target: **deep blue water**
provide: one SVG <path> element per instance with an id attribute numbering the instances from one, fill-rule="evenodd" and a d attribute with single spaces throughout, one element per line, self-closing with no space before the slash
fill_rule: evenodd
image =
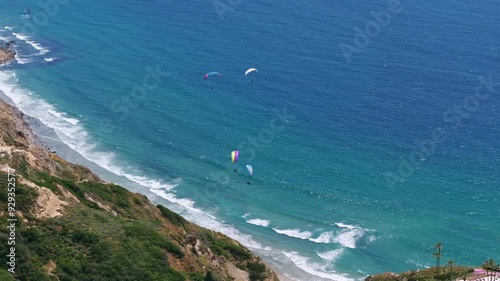
<path id="1" fill-rule="evenodd" d="M 60 152 L 68 158 L 82 156 L 80 162 L 91 165 L 107 180 L 115 181 L 177 211 L 194 222 L 234 237 L 296 280 L 349 280 L 384 271 L 398 272 L 433 265 L 432 246 L 440 240 L 445 244 L 445 259 L 453 259 L 460 264 L 480 265 L 487 257 L 500 258 L 499 158 L 500 116 L 499 79 L 499 1 L 423 1 L 417 2 L 364 1 L 241 1 L 220 17 L 212 1 L 151 1 L 69 1 L 48 12 L 35 1 L 14 1 L 0 3 L 0 38 L 17 40 L 18 61 L 2 68 L 0 89 L 24 111 L 55 131 L 58 137 L 74 151 Z M 373 36 L 362 46 L 355 46 L 356 28 L 363 30 L 375 19 L 371 14 L 383 11 L 392 15 L 386 25 L 370 31 Z M 230 151 L 240 149 L 239 165 L 230 165 Z M 341 43 L 358 48 L 347 61 Z M 251 180 L 244 171 L 244 165 L 251 164 L 255 172 Z M 224 77 L 202 78 L 208 71 L 219 71 Z M 31 22 L 23 17 L 25 7 L 31 7 Z M 252 66 L 259 70 L 245 77 L 243 72 Z M 427 154 L 418 146 L 425 141 Z"/>

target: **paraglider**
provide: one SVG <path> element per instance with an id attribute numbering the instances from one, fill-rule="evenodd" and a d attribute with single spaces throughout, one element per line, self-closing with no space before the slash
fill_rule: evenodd
<path id="1" fill-rule="evenodd" d="M 253 167 L 250 165 L 246 165 L 246 168 L 249 176 L 252 178 L 253 172 Z M 251 182 L 247 182 L 248 185 L 251 185 Z"/>
<path id="2" fill-rule="evenodd" d="M 256 71 L 254 72 L 258 72 L 256 68 L 249 68 L 249 69 L 245 71 L 245 76 L 246 76 L 250 73 Z"/>
<path id="3" fill-rule="evenodd" d="M 239 151 L 232 151 L 231 154 L 231 158 L 233 165 L 236 162 L 239 156 Z"/>
<path id="4" fill-rule="evenodd" d="M 232 151 L 231 154 L 231 158 L 232 164 L 235 164 L 238 159 L 239 155 L 239 151 Z M 236 168 L 232 171 L 237 172 L 237 169 Z"/>
<path id="5" fill-rule="evenodd" d="M 253 167 L 250 165 L 246 165 L 246 168 L 249 176 L 252 177 L 253 173 Z"/>
<path id="6" fill-rule="evenodd" d="M 219 75 L 217 76 L 222 77 L 222 75 L 218 72 L 210 72 L 206 74 L 205 74 L 204 78 L 205 80 L 209 78 L 208 77 L 215 75 Z"/>
<path id="7" fill-rule="evenodd" d="M 258 72 L 256 68 L 250 68 L 245 71 L 245 76 L 246 76 L 250 73 L 256 71 L 254 72 Z M 253 80 L 251 80 L 251 83 L 253 83 Z"/>

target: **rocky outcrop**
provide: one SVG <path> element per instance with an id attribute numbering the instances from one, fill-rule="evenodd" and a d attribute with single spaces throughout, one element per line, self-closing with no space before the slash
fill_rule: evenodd
<path id="1" fill-rule="evenodd" d="M 0 65 L 1 65 L 11 60 L 14 60 L 15 58 L 15 51 L 9 49 L 4 47 L 0 47 Z"/>

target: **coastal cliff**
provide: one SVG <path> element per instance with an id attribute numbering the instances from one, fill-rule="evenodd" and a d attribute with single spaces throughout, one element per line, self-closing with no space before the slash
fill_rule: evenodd
<path id="1" fill-rule="evenodd" d="M 0 255 L 3 266 L 0 270 L 0 280 L 90 280 L 181 280 L 206 281 L 210 280 L 267 281 L 279 281 L 278 277 L 261 259 L 237 242 L 220 233 L 205 229 L 187 221 L 179 215 L 160 205 L 154 206 L 145 196 L 131 192 L 120 186 L 105 182 L 85 167 L 70 163 L 50 152 L 40 144 L 17 109 L 0 101 L 0 232 L 1 240 Z"/>

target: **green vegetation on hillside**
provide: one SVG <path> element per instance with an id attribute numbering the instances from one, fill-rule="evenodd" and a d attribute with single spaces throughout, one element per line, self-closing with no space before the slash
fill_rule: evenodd
<path id="1" fill-rule="evenodd" d="M 118 185 L 92 182 L 75 182 L 54 177 L 42 172 L 22 173 L 22 176 L 41 187 L 45 187 L 60 197 L 68 199 L 69 194 L 63 195 L 64 190 L 72 194 L 79 202 L 74 201 L 64 207 L 63 216 L 41 219 L 36 217 L 34 207 L 37 203 L 38 191 L 33 187 L 21 184 L 19 179 L 16 184 L 16 208 L 22 215 L 16 225 L 16 280 L 59 281 L 154 280 L 181 281 L 186 280 L 200 281 L 211 280 L 216 281 L 231 280 L 223 276 L 221 269 L 214 268 L 205 256 L 195 260 L 200 255 L 193 246 L 188 252 L 186 238 L 191 233 L 197 235 L 195 239 L 205 245 L 199 250 L 205 253 L 211 252 L 230 261 L 238 262 L 249 275 L 252 281 L 269 279 L 265 266 L 240 244 L 220 234 L 192 225 L 179 215 L 160 205 L 154 206 L 148 203 L 146 197 L 131 193 Z M 2 213 L 0 222 L 1 252 L 0 262 L 6 265 L 8 249 L 7 240 L 8 235 L 6 216 Z M 7 199 L 6 187 L 0 190 L 0 208 L 5 211 Z M 13 280 L 11 274 L 6 271 L 0 271 L 0 280 Z M 7 174 L 0 172 L 0 186 L 7 186 Z"/>
<path id="2" fill-rule="evenodd" d="M 65 216 L 47 219 L 40 224 L 32 217 L 26 216 L 27 221 L 18 221 L 16 231 L 17 271 L 16 280 L 56 280 L 54 276 L 50 276 L 43 268 L 52 261 L 58 266 L 51 272 L 62 281 L 135 280 L 187 280 L 187 276 L 169 266 L 169 254 L 181 259 L 184 254 L 178 246 L 169 240 L 167 235 L 161 234 L 161 225 L 157 223 L 129 219 L 115 216 L 98 208 L 88 208 L 80 204 L 70 208 Z M 26 213 L 36 200 L 36 189 L 27 186 L 16 184 L 16 209 Z M 70 190 L 80 199 L 85 199 L 81 192 L 90 190 L 89 185 L 96 190 L 99 184 L 86 184 L 78 185 L 45 176 L 42 185 L 50 186 L 56 183 L 62 184 Z M 101 192 L 118 205 L 129 207 L 120 200 L 124 198 L 122 190 L 113 186 L 109 187 L 101 184 Z M 2 247 L 0 247 L 1 262 L 6 265 L 7 246 L 6 239 L 2 239 Z M 0 236 L 7 237 L 6 219 L 0 221 Z M 0 189 L 1 208 L 5 209 L 6 189 Z M 7 175 L 0 172 L 0 186 L 6 186 Z"/>

